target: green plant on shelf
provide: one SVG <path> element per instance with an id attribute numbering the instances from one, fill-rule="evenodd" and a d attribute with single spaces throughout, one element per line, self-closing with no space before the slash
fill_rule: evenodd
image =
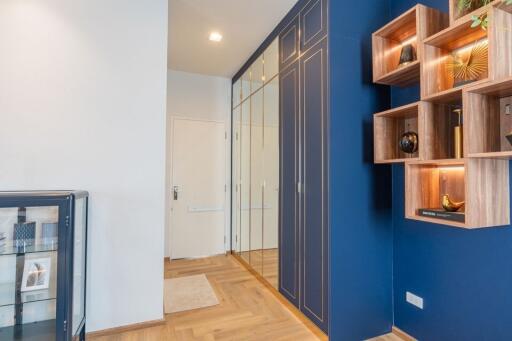
<path id="1" fill-rule="evenodd" d="M 474 10 L 487 5 L 491 3 L 494 0 L 458 0 L 457 4 L 458 10 L 462 13 Z M 471 27 L 474 28 L 480 27 L 486 31 L 488 27 L 488 13 L 483 13 L 479 15 L 473 15 L 471 18 L 472 22 Z M 512 5 L 512 0 L 503 0 L 502 3 L 506 5 Z"/>

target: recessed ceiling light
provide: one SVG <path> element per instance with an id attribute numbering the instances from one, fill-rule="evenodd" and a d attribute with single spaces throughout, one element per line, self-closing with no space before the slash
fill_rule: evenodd
<path id="1" fill-rule="evenodd" d="M 220 42 L 222 40 L 223 36 L 218 32 L 211 32 L 209 38 L 210 41 L 216 42 Z"/>

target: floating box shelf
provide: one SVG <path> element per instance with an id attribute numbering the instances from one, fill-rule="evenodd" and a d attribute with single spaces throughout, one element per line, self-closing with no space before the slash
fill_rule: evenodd
<path id="1" fill-rule="evenodd" d="M 489 7 L 493 5 L 501 2 L 501 0 L 496 0 L 492 1 L 489 5 L 477 7 L 467 10 L 460 11 L 457 4 L 459 0 L 449 0 L 450 25 L 454 25 L 460 21 L 464 21 L 470 18 L 474 15 L 477 16 L 485 12 Z"/>
<path id="2" fill-rule="evenodd" d="M 438 11 L 422 5 L 417 5 L 376 32 L 372 35 L 373 57 L 373 79 L 375 83 L 400 86 L 407 86 L 418 82 L 420 77 L 420 51 L 422 47 L 422 41 L 427 37 L 441 30 L 448 25 L 448 16 Z M 399 63 L 402 46 L 407 44 L 412 44 L 416 50 L 417 60 L 405 66 L 399 68 Z"/>
<path id="3" fill-rule="evenodd" d="M 423 126 L 423 104 L 419 102 L 383 112 L 374 115 L 374 152 L 375 163 L 394 163 L 403 162 L 407 160 L 419 160 L 422 149 L 421 145 Z M 407 154 L 400 150 L 399 145 L 399 141 L 402 135 L 409 131 L 413 131 L 417 133 L 420 141 L 418 151 L 414 154 Z"/>
<path id="4" fill-rule="evenodd" d="M 462 91 L 447 94 L 433 98 L 429 101 L 423 102 L 424 116 L 423 160 L 439 160 L 455 158 L 454 128 L 459 124 L 459 117 L 454 111 L 455 109 L 462 108 Z M 463 115 L 461 121 L 463 125 Z"/>
<path id="5" fill-rule="evenodd" d="M 438 95 L 447 92 L 454 92 L 465 87 L 462 85 L 457 87 L 454 82 L 454 78 L 450 72 L 449 65 L 452 59 L 452 53 L 457 53 L 457 51 L 462 51 L 461 53 L 466 54 L 470 52 L 471 47 L 479 43 L 483 44 L 488 43 L 487 31 L 480 28 L 471 28 L 471 21 L 467 20 L 442 31 L 425 40 L 423 52 L 422 82 L 421 86 L 422 98 L 426 98 Z M 488 76 L 488 72 L 484 72 L 478 80 L 485 80 Z M 465 54 L 463 58 L 468 58 Z"/>
<path id="6" fill-rule="evenodd" d="M 510 225 L 509 188 L 509 162 L 505 160 L 481 159 L 462 159 L 456 160 L 421 161 L 405 163 L 405 206 L 406 218 L 463 228 L 476 228 Z M 444 194 L 448 194 L 453 201 L 465 201 L 465 206 L 460 210 L 464 215 L 464 223 L 437 218 L 425 217 L 419 214 L 419 209 L 442 209 L 441 199 Z"/>
<path id="7" fill-rule="evenodd" d="M 495 0 L 491 1 L 488 5 L 479 7 L 468 11 L 463 11 L 461 12 L 458 8 L 457 4 L 458 0 L 449 0 L 450 25 L 454 25 L 461 21 L 469 20 L 473 16 L 479 16 L 484 13 L 490 10 L 490 8 L 495 7 L 501 9 L 510 13 L 512 13 L 512 5 L 506 5 L 504 0 Z"/>
<path id="8" fill-rule="evenodd" d="M 424 42 L 423 54 L 421 94 L 423 99 L 447 92 L 454 91 L 475 85 L 475 83 L 512 76 L 512 33 L 510 29 L 512 25 L 512 14 L 500 8 L 493 6 L 486 6 L 479 10 L 488 13 L 489 25 L 487 31 L 479 27 L 471 28 L 472 21 L 470 16 L 464 17 L 456 21 L 454 25 L 428 38 Z M 463 61 L 468 60 L 472 48 L 478 44 L 488 44 L 488 60 L 487 71 L 483 72 L 473 83 L 456 85 L 453 76 L 450 72 L 449 64 L 453 59 L 452 54 L 460 54 Z"/>
<path id="9" fill-rule="evenodd" d="M 512 77 L 501 81 L 497 81 L 469 88 L 464 93 L 464 102 L 466 122 L 466 130 L 465 145 L 468 157 L 512 159 L 512 141 L 507 140 L 507 135 L 512 135 Z"/>

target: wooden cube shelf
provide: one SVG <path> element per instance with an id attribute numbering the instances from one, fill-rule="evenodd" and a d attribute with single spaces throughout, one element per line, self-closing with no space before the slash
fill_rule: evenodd
<path id="1" fill-rule="evenodd" d="M 458 0 L 449 0 L 449 5 L 450 25 L 454 25 L 461 21 L 466 20 L 474 16 L 479 16 L 488 11 L 491 7 L 495 7 L 501 9 L 510 13 L 512 13 L 512 5 L 506 5 L 504 0 L 495 0 L 491 1 L 488 5 L 484 6 L 476 7 L 472 9 L 463 11 L 461 12 L 458 8 L 457 4 Z"/>
<path id="2" fill-rule="evenodd" d="M 462 10 L 464 11 L 459 10 L 457 3 L 458 3 L 458 0 L 449 0 L 449 5 L 450 25 L 453 25 L 460 21 L 466 20 L 472 16 L 478 16 L 486 11 L 488 7 L 501 2 L 503 0 L 493 0 L 490 4 L 486 6 L 482 6 L 474 7 L 468 10 Z"/>
<path id="3" fill-rule="evenodd" d="M 424 61 L 422 69 L 422 74 L 421 95 L 423 99 L 445 93 L 455 92 L 464 85 L 455 87 L 454 78 L 450 72 L 448 64 L 452 59 L 452 53 L 463 53 L 465 58 L 469 57 L 466 54 L 470 52 L 471 47 L 479 43 L 488 43 L 487 31 L 480 28 L 471 28 L 471 21 L 467 20 L 442 31 L 425 40 L 422 57 Z M 480 81 L 488 79 L 488 71 L 481 75 Z"/>
<path id="4" fill-rule="evenodd" d="M 454 25 L 426 39 L 422 51 L 422 74 L 421 95 L 424 100 L 436 95 L 454 91 L 486 81 L 512 76 L 512 33 L 510 27 L 512 27 L 512 13 L 496 6 L 486 6 L 480 10 L 485 10 L 489 18 L 489 28 L 485 30 L 479 27 L 471 28 L 472 21 L 470 17 L 464 17 L 456 21 Z M 462 60 L 468 59 L 473 47 L 478 44 L 487 44 L 488 50 L 488 60 L 487 71 L 482 73 L 473 83 L 469 83 L 457 85 L 449 69 L 449 64 L 454 53 L 462 56 Z"/>
<path id="5" fill-rule="evenodd" d="M 411 104 L 383 112 L 374 115 L 374 152 L 375 163 L 394 163 L 403 162 L 407 160 L 419 160 L 422 149 L 421 145 L 421 141 L 423 137 L 423 109 L 421 102 Z M 414 154 L 405 154 L 399 147 L 399 141 L 402 135 L 409 131 L 413 131 L 417 133 L 419 142 L 418 147 L 418 151 Z"/>
<path id="6" fill-rule="evenodd" d="M 455 158 L 455 135 L 454 131 L 455 127 L 459 125 L 459 117 L 453 110 L 462 108 L 462 92 L 446 94 L 428 101 L 423 102 L 424 114 L 423 160 L 436 160 L 451 159 Z M 461 124 L 463 124 L 463 116 L 461 116 Z"/>
<path id="7" fill-rule="evenodd" d="M 501 81 L 496 81 L 474 87 L 468 88 L 464 93 L 464 103 L 466 122 L 465 129 L 467 133 L 465 137 L 465 145 L 468 157 L 512 159 L 512 77 Z M 511 142 L 507 139 L 506 135 L 510 135 Z"/>
<path id="8" fill-rule="evenodd" d="M 373 81 L 376 83 L 389 85 L 404 86 L 410 85 L 419 81 L 420 75 L 420 59 L 419 59 L 422 42 L 425 38 L 443 29 L 448 23 L 448 16 L 438 11 L 422 5 L 417 5 L 406 12 L 376 32 L 372 35 L 373 57 Z M 399 68 L 399 63 L 402 47 L 407 44 L 411 44 L 416 50 L 417 60 L 405 66 Z"/>
<path id="9" fill-rule="evenodd" d="M 405 216 L 410 219 L 468 229 L 510 225 L 510 210 L 509 163 L 512 158 L 512 5 L 506 5 L 504 0 L 496 0 L 487 5 L 467 13 L 456 11 L 456 0 L 449 0 L 450 16 L 420 5 L 416 6 L 372 35 L 374 83 L 398 86 L 407 86 L 420 80 L 421 101 L 374 115 L 374 163 L 392 163 L 403 162 L 405 166 Z M 476 60 L 473 47 L 479 44 L 487 44 L 487 55 L 483 54 L 483 68 L 468 81 L 463 82 L 465 77 L 459 75 L 456 80 L 450 67 L 455 55 L 460 65 Z M 414 130 L 418 135 L 418 151 L 412 155 L 404 154 L 399 147 L 399 141 L 403 133 Z M 417 60 L 403 67 L 398 67 L 402 46 L 413 43 L 417 51 Z M 442 196 L 447 193 L 452 200 L 465 202 L 460 214 L 447 213 L 442 207 Z M 455 159 L 455 129 L 461 122 L 463 129 L 463 158 Z M 485 30 L 480 27 L 472 28 L 473 16 L 488 16 L 488 26 Z M 462 109 L 462 117 L 458 115 L 455 109 Z"/>
<path id="10" fill-rule="evenodd" d="M 419 161 L 405 163 L 405 206 L 406 218 L 468 229 L 497 226 L 510 225 L 509 161 L 505 160 L 483 159 L 462 159 L 459 160 Z M 443 211 L 441 202 L 443 194 L 448 194 L 453 201 L 465 201 L 464 207 L 459 211 L 463 215 L 463 222 L 453 221 L 436 217 L 427 217 L 420 215 L 419 209 L 431 209 Z"/>

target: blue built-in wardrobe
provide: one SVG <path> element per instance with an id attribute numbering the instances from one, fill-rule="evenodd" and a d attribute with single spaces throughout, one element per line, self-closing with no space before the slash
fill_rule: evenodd
<path id="1" fill-rule="evenodd" d="M 328 137 L 328 113 L 327 0 L 309 1 L 290 21 L 279 35 L 280 49 L 280 124 L 281 160 L 280 164 L 281 178 L 280 207 L 280 292 L 298 307 L 301 311 L 327 333 L 328 327 L 329 260 L 328 247 L 329 206 Z"/>
<path id="2" fill-rule="evenodd" d="M 389 106 L 389 96 L 386 88 L 373 85 L 371 74 L 371 33 L 383 25 L 387 19 L 390 2 L 378 0 L 353 1 L 317 0 L 300 0 L 233 78 L 235 102 L 243 101 L 243 82 L 255 61 L 277 41 L 279 53 L 279 148 L 278 291 L 329 336 L 330 340 L 343 341 L 362 340 L 390 332 L 392 325 L 392 255 L 391 190 L 389 168 L 374 166 L 373 161 L 372 119 L 374 113 Z M 244 229 L 235 227 L 233 238 L 243 262 L 245 250 L 256 251 L 240 245 L 239 239 Z M 233 182 L 233 188 L 243 188 L 243 180 Z M 243 201 L 235 198 L 233 202 L 241 202 L 239 209 L 244 210 Z M 234 142 L 239 136 L 235 131 L 233 135 Z M 263 205 L 262 211 L 272 209 Z M 241 195 L 234 189 L 234 196 Z M 243 123 L 237 124 L 243 130 Z"/>

